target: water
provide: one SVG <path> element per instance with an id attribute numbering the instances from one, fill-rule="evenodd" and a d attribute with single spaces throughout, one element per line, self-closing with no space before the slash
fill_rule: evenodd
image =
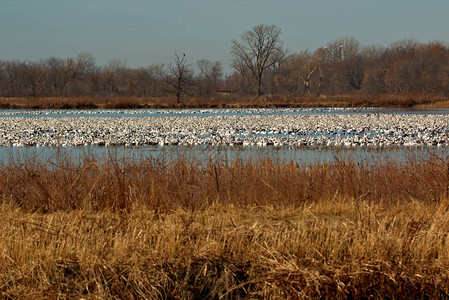
<path id="1" fill-rule="evenodd" d="M 426 160 L 436 157 L 443 159 L 449 159 L 449 149 L 445 147 L 415 147 L 409 148 L 405 147 L 377 149 L 358 148 L 354 149 L 304 148 L 295 148 L 283 147 L 279 148 L 269 147 L 239 147 L 223 146 L 219 147 L 203 146 L 155 146 L 133 147 L 108 147 L 91 146 L 87 147 L 21 147 L 17 148 L 7 147 L 0 147 L 0 161 L 6 164 L 11 161 L 19 161 L 23 162 L 28 159 L 36 160 L 45 163 L 56 164 L 59 159 L 70 157 L 71 161 L 77 164 L 88 158 L 101 162 L 111 159 L 122 161 L 127 160 L 132 160 L 139 163 L 146 160 L 173 161 L 182 158 L 205 164 L 210 160 L 224 162 L 237 160 L 257 162 L 261 160 L 269 159 L 274 162 L 295 163 L 302 165 L 309 165 L 321 163 L 330 163 L 339 160 L 343 160 L 358 163 L 367 163 L 368 165 L 381 162 L 394 161 L 398 163 L 404 163 L 411 160 Z"/>
<path id="2" fill-rule="evenodd" d="M 184 117 L 219 116 L 237 116 L 260 115 L 301 115 L 332 114 L 363 114 L 367 113 L 378 114 L 386 113 L 401 114 L 449 114 L 449 108 L 420 109 L 422 108 L 378 108 L 368 107 L 366 108 L 240 108 L 218 109 L 123 109 L 95 109 L 87 110 L 83 109 L 63 110 L 53 110 L 49 109 L 37 110 L 0 110 L 0 117 L 74 117 Z"/>

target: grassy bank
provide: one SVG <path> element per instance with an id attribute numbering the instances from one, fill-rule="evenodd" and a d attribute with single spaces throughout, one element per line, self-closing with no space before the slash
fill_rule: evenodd
<path id="1" fill-rule="evenodd" d="M 113 159 L 103 161 L 85 160 L 80 166 L 71 163 L 69 158 L 61 158 L 56 165 L 34 161 L 16 161 L 0 167 L 0 292 L 3 298 L 74 298 L 159 299 L 313 298 L 447 298 L 449 291 L 449 202 L 447 194 L 449 184 L 448 161 L 441 158 L 405 163 L 385 162 L 371 165 L 338 160 L 333 163 L 308 166 L 267 161 L 253 162 L 194 162 L 181 159 L 174 161 L 150 160 L 138 163 Z"/>
<path id="2" fill-rule="evenodd" d="M 286 96 L 282 95 L 274 96 L 264 96 L 257 98 L 249 96 L 225 96 L 210 98 L 204 98 L 192 97 L 184 99 L 179 105 L 174 98 L 166 97 L 80 97 L 10 98 L 0 98 L 0 109 L 119 109 L 158 108 L 232 108 L 255 107 L 423 107 L 436 108 L 441 107 L 445 108 L 449 107 L 449 99 L 446 97 L 442 97 L 434 95 L 380 95 L 376 96 L 362 95 L 338 95 L 332 96 L 310 97 Z"/>

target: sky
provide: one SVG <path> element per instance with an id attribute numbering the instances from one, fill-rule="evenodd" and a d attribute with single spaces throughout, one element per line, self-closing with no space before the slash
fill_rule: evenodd
<path id="1" fill-rule="evenodd" d="M 415 39 L 424 43 L 435 41 L 449 42 L 449 0 L 429 0 L 425 1 L 409 0 L 274 0 L 270 1 L 262 0 L 0 0 L 0 60 L 27 60 L 36 61 L 54 56 L 62 58 L 74 57 L 83 52 L 92 54 L 97 65 L 104 65 L 115 59 L 126 61 L 128 67 L 143 67 L 153 64 L 170 63 L 175 53 L 185 53 L 188 62 L 193 65 L 200 59 L 222 62 L 226 73 L 231 71 L 231 40 L 239 40 L 244 32 L 259 24 L 273 24 L 282 29 L 282 41 L 291 54 L 307 49 L 314 50 L 341 37 L 354 37 L 363 45 L 388 45 L 395 41 L 407 38 Z"/>

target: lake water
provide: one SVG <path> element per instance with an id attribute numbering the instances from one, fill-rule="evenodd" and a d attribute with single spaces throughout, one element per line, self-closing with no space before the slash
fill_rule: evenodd
<path id="1" fill-rule="evenodd" d="M 267 147 L 233 147 L 225 146 L 221 147 L 199 146 L 155 146 L 133 147 L 108 147 L 91 146 L 83 147 L 0 147 L 0 161 L 6 163 L 12 159 L 22 161 L 29 159 L 54 163 L 61 158 L 70 157 L 73 162 L 80 162 L 87 157 L 94 160 L 103 161 L 109 158 L 123 160 L 143 161 L 148 158 L 163 161 L 170 161 L 182 157 L 188 160 L 194 160 L 200 162 L 206 162 L 210 159 L 219 161 L 248 160 L 255 162 L 266 159 L 288 163 L 292 161 L 301 164 L 329 163 L 338 160 L 342 160 L 372 164 L 376 162 L 394 161 L 400 163 L 412 160 L 428 159 L 435 156 L 446 160 L 449 156 L 449 149 L 445 147 L 408 147 L 375 149 L 357 148 L 353 149 L 305 148 L 291 148 L 283 147 L 279 148 Z"/>
<path id="2" fill-rule="evenodd" d="M 393 113 L 394 114 L 449 114 L 449 109 L 445 108 L 426 109 L 416 108 L 378 108 L 369 107 L 365 108 L 244 108 L 214 109 L 118 109 L 99 109 L 85 110 L 86 109 L 63 110 L 0 110 L 0 117 L 73 117 L 193 117 L 216 116 L 237 116 L 260 115 L 302 115 L 333 114 L 364 114 L 368 113 L 379 114 Z"/>

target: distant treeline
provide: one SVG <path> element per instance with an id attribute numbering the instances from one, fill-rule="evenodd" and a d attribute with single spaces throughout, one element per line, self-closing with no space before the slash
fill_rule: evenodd
<path id="1" fill-rule="evenodd" d="M 393 43 L 389 47 L 377 46 L 363 46 L 354 38 L 342 38 L 313 51 L 306 50 L 299 53 L 287 53 L 280 62 L 272 65 L 264 71 L 260 89 L 264 95 L 284 95 L 307 96 L 365 94 L 374 95 L 389 94 L 418 93 L 449 96 L 449 46 L 441 42 L 434 42 L 423 44 L 413 40 L 403 40 Z M 233 67 L 234 73 L 224 77 L 222 62 L 204 59 L 195 63 L 188 61 L 188 56 L 175 54 L 172 61 L 165 65 L 160 64 L 137 68 L 129 68 L 124 61 L 114 60 L 105 66 L 97 66 L 92 54 L 82 53 L 76 57 L 63 59 L 54 57 L 37 61 L 0 61 L 0 97 L 62 97 L 85 96 L 121 96 L 158 97 L 175 96 L 180 102 L 184 96 L 209 97 L 236 95 L 251 95 L 256 93 L 258 83 L 253 76 L 238 68 L 234 61 Z"/>

